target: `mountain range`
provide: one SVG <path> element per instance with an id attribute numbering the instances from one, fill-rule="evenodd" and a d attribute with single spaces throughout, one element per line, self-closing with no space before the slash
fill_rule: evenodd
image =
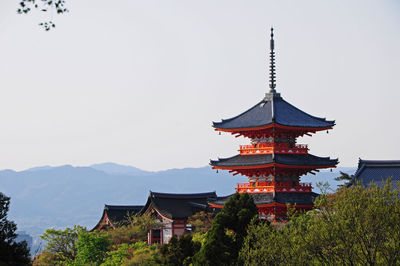
<path id="1" fill-rule="evenodd" d="M 130 166 L 121 165 L 113 163 L 102 163 L 84 167 L 76 167 L 69 165 L 55 167 L 49 166 L 34 167 L 23 171 L 4 170 L 0 171 L 0 191 L 11 198 L 9 218 L 17 223 L 18 229 L 26 232 L 36 239 L 48 228 L 65 228 L 77 224 L 85 226 L 89 229 L 96 225 L 101 216 L 104 204 L 117 205 L 144 205 L 146 201 L 150 191 L 176 193 L 188 193 L 216 191 L 219 196 L 231 194 L 235 192 L 236 183 L 248 181 L 245 177 L 233 176 L 225 171 L 217 172 L 208 167 L 176 169 L 154 172 L 146 171 Z M 302 182 L 312 182 L 316 192 L 320 191 L 316 187 L 316 182 L 328 182 L 333 190 L 341 183 L 333 180 L 341 171 L 352 174 L 355 172 L 356 167 L 339 167 L 331 171 L 323 170 L 316 175 L 308 175 L 301 178 Z"/>

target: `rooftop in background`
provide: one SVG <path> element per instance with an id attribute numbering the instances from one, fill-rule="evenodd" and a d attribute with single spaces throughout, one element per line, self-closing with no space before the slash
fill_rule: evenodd
<path id="1" fill-rule="evenodd" d="M 143 207 L 143 212 L 149 211 L 153 209 L 158 212 L 158 214 L 165 218 L 172 220 L 179 219 L 186 219 L 194 214 L 199 211 L 204 210 L 208 207 L 208 202 L 217 200 L 217 196 L 215 192 L 198 193 L 188 194 L 161 193 L 154 192 L 150 192 L 148 199 L 144 208 Z"/>
<path id="2" fill-rule="evenodd" d="M 119 226 L 128 224 L 129 223 L 128 216 L 130 216 L 134 215 L 138 213 L 142 210 L 143 206 L 144 205 L 105 205 L 102 216 L 100 220 L 96 226 L 92 229 L 92 231 L 97 229 L 98 230 L 102 229 L 104 227 L 109 227 L 114 228 Z"/>
<path id="3" fill-rule="evenodd" d="M 359 182 L 368 188 L 371 182 L 382 188 L 383 188 L 388 178 L 391 178 L 392 182 L 394 188 L 398 188 L 398 182 L 400 182 L 400 160 L 365 160 L 359 159 L 358 168 L 353 178 L 349 184 L 353 184 Z"/>

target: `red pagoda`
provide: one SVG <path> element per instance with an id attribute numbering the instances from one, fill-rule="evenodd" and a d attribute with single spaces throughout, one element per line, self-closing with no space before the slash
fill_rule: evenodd
<path id="1" fill-rule="evenodd" d="M 307 145 L 297 143 L 297 138 L 306 135 L 333 128 L 335 121 L 329 121 L 325 119 L 312 116 L 300 110 L 284 100 L 276 90 L 275 59 L 273 29 L 271 29 L 270 52 L 270 79 L 269 86 L 270 90 L 261 101 L 251 108 L 235 117 L 219 122 L 212 122 L 216 131 L 231 133 L 237 137 L 242 136 L 251 140 L 251 145 L 240 145 L 239 154 L 229 158 L 219 159 L 215 161 L 211 160 L 210 164 L 213 169 L 229 170 L 234 175 L 240 174 L 248 177 L 248 183 L 239 183 L 236 189 L 237 193 L 249 193 L 255 201 L 261 218 L 273 221 L 286 221 L 287 203 L 299 210 L 309 210 L 313 208 L 314 199 L 319 194 L 313 193 L 311 183 L 300 183 L 300 176 L 310 173 L 315 174 L 319 169 L 336 167 L 338 160 L 327 157 L 319 157 L 309 154 Z M 228 197 L 217 200 L 209 205 L 221 209 Z"/>

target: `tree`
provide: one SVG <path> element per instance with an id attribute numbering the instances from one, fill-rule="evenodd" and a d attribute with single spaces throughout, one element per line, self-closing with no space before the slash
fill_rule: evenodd
<path id="1" fill-rule="evenodd" d="M 123 221 L 117 228 L 108 230 L 106 233 L 113 244 L 130 243 L 138 241 L 147 241 L 147 235 L 150 230 L 153 229 L 162 227 L 162 223 L 158 221 L 150 214 L 144 214 L 140 215 L 136 214 L 137 215 L 128 215 L 127 221 Z"/>
<path id="2" fill-rule="evenodd" d="M 83 231 L 78 234 L 80 235 L 76 244 L 77 250 L 77 255 L 74 264 L 77 265 L 88 265 L 92 264 L 99 265 L 105 260 L 111 244 L 106 235 L 102 234 L 98 232 L 85 232 Z"/>
<path id="3" fill-rule="evenodd" d="M 192 236 L 189 234 L 183 234 L 178 238 L 175 234 L 171 239 L 169 243 L 161 246 L 160 251 L 162 258 L 162 265 L 190 265 L 192 262 L 192 257 L 199 251 L 200 247 L 200 243 L 192 241 Z"/>
<path id="4" fill-rule="evenodd" d="M 207 212 L 201 211 L 188 218 L 188 225 L 189 223 L 192 227 L 193 232 L 200 233 L 204 234 L 205 233 L 211 228 L 211 226 L 213 218 L 213 214 Z"/>
<path id="5" fill-rule="evenodd" d="M 157 244 L 148 245 L 145 241 L 140 241 L 133 244 L 129 244 L 125 243 L 118 245 L 114 245 L 108 253 L 107 251 L 107 257 L 105 261 L 100 265 L 104 266 L 127 265 L 158 265 L 161 263 L 160 259 L 160 255 Z"/>
<path id="6" fill-rule="evenodd" d="M 337 181 L 348 181 L 343 184 L 344 185 L 339 185 L 339 187 L 343 187 L 350 183 L 353 179 L 354 175 L 350 175 L 341 171 L 340 172 L 340 176 L 339 176 L 334 179 Z"/>
<path id="7" fill-rule="evenodd" d="M 86 228 L 79 226 L 75 226 L 72 228 L 66 228 L 65 230 L 47 229 L 41 238 L 47 242 L 46 246 L 45 251 L 48 254 L 43 256 L 42 260 L 46 260 L 45 256 L 46 257 L 52 257 L 56 261 L 60 262 L 64 262 L 73 261 L 77 254 L 77 250 L 76 243 L 78 239 L 80 233 L 86 231 Z"/>
<path id="8" fill-rule="evenodd" d="M 211 228 L 207 233 L 205 242 L 198 253 L 194 257 L 194 264 L 209 265 L 232 265 L 237 263 L 238 252 L 241 248 L 244 239 L 247 234 L 246 230 L 250 222 L 254 217 L 258 217 L 258 210 L 251 197 L 246 193 L 239 194 L 235 193 L 225 204 L 220 213 L 218 213 L 213 221 Z"/>
<path id="9" fill-rule="evenodd" d="M 239 254 L 239 260 L 244 262 L 243 265 L 283 265 L 289 260 L 286 258 L 288 249 L 287 244 L 287 236 L 288 230 L 276 230 L 275 226 L 268 223 L 257 223 L 254 219 L 248 228 L 248 234 L 244 242 L 241 250 Z"/>
<path id="10" fill-rule="evenodd" d="M 14 222 L 7 220 L 7 214 L 9 210 L 10 198 L 6 196 L 0 192 L 0 265 L 30 265 L 31 263 L 29 251 L 27 247 L 27 243 L 24 241 L 16 244 L 15 240 L 17 236 L 16 232 L 17 228 L 16 224 Z"/>
<path id="11" fill-rule="evenodd" d="M 261 224 L 249 226 L 248 234 L 240 252 L 240 259 L 247 265 L 273 264 L 278 265 L 308 265 L 312 264 L 331 265 L 400 265 L 400 200 L 398 191 L 392 191 L 390 180 L 383 189 L 373 185 L 368 188 L 359 185 L 341 189 L 336 194 L 323 194 L 315 202 L 315 210 L 293 217 L 285 226 L 278 228 Z"/>

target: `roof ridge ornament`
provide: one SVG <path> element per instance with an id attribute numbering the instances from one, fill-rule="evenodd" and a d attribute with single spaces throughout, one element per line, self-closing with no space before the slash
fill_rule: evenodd
<path id="1" fill-rule="evenodd" d="M 271 27 L 271 31 L 270 38 L 271 36 L 270 43 L 270 59 L 269 78 L 269 86 L 270 90 L 269 91 L 266 95 L 267 100 L 268 99 L 274 96 L 280 96 L 280 94 L 276 92 L 275 88 L 276 86 L 276 81 L 275 62 L 274 42 L 273 36 L 274 37 L 273 27 Z"/>

